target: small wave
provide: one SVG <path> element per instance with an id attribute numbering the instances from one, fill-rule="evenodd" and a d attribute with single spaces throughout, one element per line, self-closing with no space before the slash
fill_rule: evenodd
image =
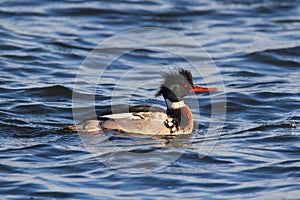
<path id="1" fill-rule="evenodd" d="M 282 122 L 270 124 L 267 124 L 267 123 L 259 125 L 260 126 L 249 128 L 250 129 L 245 129 L 240 131 L 234 132 L 234 134 L 238 134 L 246 132 L 264 131 L 267 131 L 277 129 L 296 129 L 298 126 L 296 122 L 292 121 L 286 121 Z"/>
<path id="2" fill-rule="evenodd" d="M 300 46 L 296 46 L 296 47 L 283 48 L 277 49 L 269 49 L 262 51 L 252 53 L 244 55 L 242 56 L 247 60 L 251 60 L 257 62 L 264 63 L 276 66 L 294 68 L 298 68 L 300 63 L 300 58 L 299 60 L 300 52 Z"/>

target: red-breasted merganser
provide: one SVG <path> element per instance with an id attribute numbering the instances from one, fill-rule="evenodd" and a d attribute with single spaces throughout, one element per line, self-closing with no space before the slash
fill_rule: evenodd
<path id="1" fill-rule="evenodd" d="M 216 91 L 216 88 L 205 88 L 194 85 L 191 72 L 180 68 L 176 71 L 163 74 L 164 81 L 156 95 L 157 97 L 162 95 L 165 100 L 167 107 L 166 111 L 161 108 L 154 106 L 152 107 L 148 105 L 132 106 L 127 107 L 127 112 L 123 113 L 115 112 L 115 110 L 109 114 L 99 116 L 97 120 L 88 120 L 76 125 L 67 126 L 65 130 L 81 132 L 82 133 L 98 133 L 108 130 L 113 130 L 132 133 L 158 135 L 169 135 L 190 134 L 193 129 L 193 119 L 192 114 L 188 106 L 184 103 L 183 98 L 187 95 L 194 92 L 207 92 Z"/>

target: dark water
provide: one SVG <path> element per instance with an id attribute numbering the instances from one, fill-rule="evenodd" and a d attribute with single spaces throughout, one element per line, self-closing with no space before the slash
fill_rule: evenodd
<path id="1" fill-rule="evenodd" d="M 28 0 L 24 1 L 0 1 L 0 65 L 1 69 L 0 82 L 0 175 L 0 199 L 57 199 L 61 198 L 80 199 L 180 199 L 184 198 L 207 199 L 299 199 L 300 195 L 300 58 L 300 1 L 229 0 L 199 1 L 131 1 L 37 1 Z M 104 59 L 116 56 L 128 46 L 127 53 L 113 60 L 96 86 L 96 105 L 98 112 L 107 108 L 113 103 L 151 104 L 164 106 L 163 100 L 153 98 L 160 81 L 159 71 L 164 68 L 179 66 L 192 69 L 191 64 L 177 55 L 157 49 L 133 49 L 140 37 L 144 42 L 151 41 L 158 46 L 171 46 L 189 54 L 191 59 L 198 58 L 200 52 L 180 39 L 176 45 L 168 40 L 168 35 L 155 31 L 120 42 L 111 42 L 111 48 L 99 48 L 100 56 L 96 63 L 90 62 L 85 72 L 90 76 L 76 76 L 83 61 L 100 42 L 122 32 L 143 27 L 160 27 L 169 29 L 190 37 L 202 45 L 217 67 L 224 85 L 214 79 L 218 74 L 204 71 L 210 62 L 204 59 L 202 66 L 197 66 L 204 75 L 195 74 L 195 82 L 220 87 L 219 93 L 186 97 L 186 103 L 192 108 L 197 127 L 191 136 L 171 138 L 164 138 L 112 133 L 108 135 L 80 135 L 61 132 L 60 128 L 67 124 L 73 124 L 72 97 L 74 83 L 80 86 L 73 97 L 80 96 L 80 115 L 87 115 L 95 87 L 90 80 L 98 81 L 99 69 L 106 64 Z M 226 110 L 226 118 L 223 129 L 214 126 L 210 130 L 211 124 L 222 124 L 224 113 L 217 111 L 213 117 L 212 107 Z M 217 101 L 210 101 L 215 96 Z"/>

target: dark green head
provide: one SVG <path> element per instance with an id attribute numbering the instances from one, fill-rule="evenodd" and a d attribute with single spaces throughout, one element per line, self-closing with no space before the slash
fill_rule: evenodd
<path id="1" fill-rule="evenodd" d="M 165 73 L 163 75 L 164 81 L 156 95 L 157 96 L 158 96 L 162 95 L 165 99 L 169 99 L 172 102 L 177 102 L 183 100 L 183 97 L 189 94 L 191 89 L 192 89 L 194 84 L 193 83 L 192 76 L 191 72 L 188 71 L 181 68 L 173 72 Z"/>
<path id="2" fill-rule="evenodd" d="M 214 91 L 217 89 L 215 88 L 205 88 L 199 87 L 194 85 L 191 72 L 181 68 L 177 70 L 172 72 L 166 73 L 163 74 L 164 81 L 156 95 L 156 96 L 160 96 L 161 95 L 166 99 L 170 100 L 172 102 L 177 102 L 182 101 L 185 96 L 193 92 L 207 92 Z"/>

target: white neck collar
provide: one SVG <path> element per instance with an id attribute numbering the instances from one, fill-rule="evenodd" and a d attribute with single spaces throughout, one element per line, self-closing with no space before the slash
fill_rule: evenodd
<path id="1" fill-rule="evenodd" d="M 171 101 L 167 99 L 165 100 L 167 105 L 168 109 L 178 109 L 183 107 L 184 105 L 185 107 L 185 104 L 183 100 L 178 102 L 171 102 Z"/>

